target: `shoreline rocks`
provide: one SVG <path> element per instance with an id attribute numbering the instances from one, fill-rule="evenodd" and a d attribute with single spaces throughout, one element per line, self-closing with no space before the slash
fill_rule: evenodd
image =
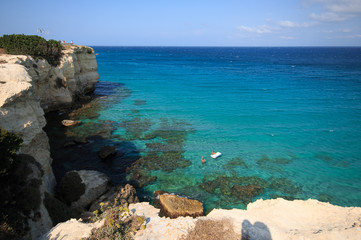
<path id="1" fill-rule="evenodd" d="M 204 209 L 203 208 L 203 203 L 197 200 L 194 200 L 183 197 L 180 197 L 176 195 L 170 194 L 160 194 L 159 197 L 160 214 L 163 216 L 173 218 L 177 218 L 181 216 L 184 217 L 188 216 L 193 217 L 203 216 Z"/>
<path id="2" fill-rule="evenodd" d="M 61 122 L 63 126 L 68 127 L 76 126 L 81 124 L 81 121 L 67 120 L 62 120 L 62 122 Z"/>

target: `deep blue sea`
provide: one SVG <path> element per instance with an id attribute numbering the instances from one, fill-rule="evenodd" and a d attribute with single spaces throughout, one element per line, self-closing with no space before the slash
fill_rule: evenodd
<path id="1" fill-rule="evenodd" d="M 161 190 L 188 196 L 203 201 L 206 209 L 219 208 L 245 208 L 247 203 L 260 198 L 266 199 L 280 197 L 288 199 L 304 199 L 313 198 L 343 206 L 361 206 L 361 48 L 294 47 L 257 47 L 249 48 L 227 47 L 94 47 L 98 64 L 100 82 L 96 91 L 105 94 L 111 89 L 116 97 L 105 98 L 102 102 L 105 106 L 99 113 L 99 118 L 88 121 L 111 120 L 116 125 L 112 140 L 115 145 L 126 142 L 133 147 L 128 151 L 124 145 L 120 149 L 123 159 L 136 153 L 139 159 L 134 168 L 125 174 L 127 181 L 139 181 L 138 192 L 146 199 L 150 199 L 154 190 Z M 221 152 L 222 156 L 216 159 L 209 157 L 212 151 Z M 206 159 L 206 164 L 201 162 L 202 156 Z"/>

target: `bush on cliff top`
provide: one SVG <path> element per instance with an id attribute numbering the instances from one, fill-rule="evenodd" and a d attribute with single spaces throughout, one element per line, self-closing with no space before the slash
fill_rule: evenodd
<path id="1" fill-rule="evenodd" d="M 29 55 L 35 58 L 35 59 L 39 58 L 43 58 L 47 60 L 51 65 L 56 66 L 60 63 L 60 59 L 62 54 L 62 50 L 63 48 L 59 41 L 53 40 L 46 41 L 45 39 L 39 36 L 35 35 L 12 34 L 14 35 L 3 35 L 0 39 L 0 48 L 4 48 L 8 54 L 21 55 Z"/>

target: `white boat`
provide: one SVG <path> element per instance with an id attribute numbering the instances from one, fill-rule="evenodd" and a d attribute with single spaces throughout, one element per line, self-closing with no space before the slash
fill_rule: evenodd
<path id="1" fill-rule="evenodd" d="M 210 155 L 211 157 L 215 159 L 222 155 L 222 153 L 218 152 L 215 153 Z"/>

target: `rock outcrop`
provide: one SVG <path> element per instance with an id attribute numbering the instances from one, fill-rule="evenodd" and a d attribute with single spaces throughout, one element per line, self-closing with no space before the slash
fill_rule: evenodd
<path id="1" fill-rule="evenodd" d="M 92 204 L 89 209 L 90 212 L 96 211 L 96 210 L 100 209 L 100 204 L 101 202 L 106 209 L 107 206 L 111 206 L 115 203 L 115 199 L 118 205 L 122 205 L 126 203 L 129 204 L 134 203 L 138 203 L 139 201 L 138 197 L 137 197 L 135 188 L 129 184 L 126 184 L 124 187 L 120 186 L 116 186 L 111 188 L 110 190 L 100 197 L 94 202 Z"/>
<path id="2" fill-rule="evenodd" d="M 102 195 L 109 189 L 110 178 L 104 174 L 96 171 L 90 170 L 82 170 L 80 171 L 71 171 L 66 173 L 62 180 L 60 184 L 60 193 L 65 201 L 73 208 L 87 209 L 90 205 L 93 202 Z"/>
<path id="3" fill-rule="evenodd" d="M 203 214 L 203 204 L 199 201 L 186 198 L 171 194 L 161 194 L 159 197 L 160 215 L 172 218 L 176 218 L 182 216 L 188 216 L 195 217 L 202 216 Z"/>
<path id="4" fill-rule="evenodd" d="M 80 96 L 92 90 L 99 77 L 97 71 L 97 65 L 94 53 L 88 53 L 87 48 L 80 46 L 72 46 L 63 51 L 63 55 L 59 66 L 55 67 L 50 66 L 46 60 L 40 59 L 36 60 L 29 56 L 0 54 L 0 127 L 8 131 L 19 134 L 23 140 L 23 144 L 18 153 L 31 155 L 40 164 L 44 173 L 40 189 L 42 201 L 44 198 L 44 192 L 54 193 L 55 180 L 51 166 L 52 160 L 50 156 L 50 149 L 47 136 L 43 129 L 46 124 L 44 116 L 44 112 L 57 109 L 63 107 L 69 106 Z M 45 207 L 42 203 L 39 209 L 41 217 L 34 220 L 29 219 L 30 230 L 30 234 L 33 239 L 36 239 L 51 227 L 52 223 Z"/>

